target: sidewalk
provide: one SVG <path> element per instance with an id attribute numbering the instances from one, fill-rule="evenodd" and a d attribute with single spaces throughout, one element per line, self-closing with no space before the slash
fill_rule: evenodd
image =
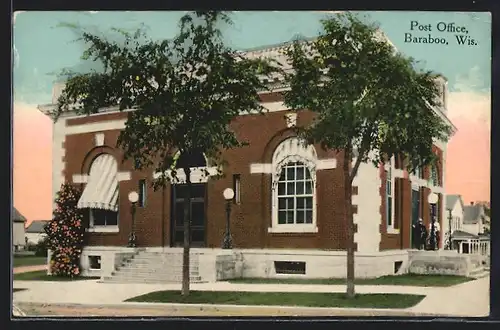
<path id="1" fill-rule="evenodd" d="M 15 274 L 29 272 L 35 271 L 46 270 L 47 269 L 47 265 L 34 265 L 30 266 L 21 266 L 13 268 L 13 273 Z"/>
<path id="2" fill-rule="evenodd" d="M 14 288 L 25 288 L 29 290 L 17 292 L 14 296 L 14 303 L 53 304 L 97 306 L 115 308 L 119 306 L 139 308 L 158 304 L 132 303 L 124 303 L 124 300 L 153 291 L 166 290 L 180 290 L 180 284 L 122 284 L 100 283 L 96 279 L 87 281 L 65 282 L 14 281 Z M 422 294 L 427 296 L 417 306 L 403 310 L 383 310 L 387 312 L 405 312 L 413 314 L 427 314 L 457 316 L 486 316 L 489 312 L 489 277 L 447 288 L 439 288 L 400 286 L 388 286 L 356 285 L 356 293 L 389 293 Z M 345 285 L 305 285 L 283 284 L 251 284 L 219 282 L 213 283 L 191 284 L 191 290 L 222 291 L 286 292 L 345 292 Z M 180 304 L 160 304 L 166 307 L 179 308 Z M 366 310 L 348 309 L 352 311 L 367 313 L 376 310 Z M 249 308 L 244 306 L 230 306 L 234 308 Z M 301 307 L 289 307 L 299 310 L 305 310 Z M 196 306 L 214 307 L 208 304 Z M 269 308 L 276 309 L 276 305 Z"/>

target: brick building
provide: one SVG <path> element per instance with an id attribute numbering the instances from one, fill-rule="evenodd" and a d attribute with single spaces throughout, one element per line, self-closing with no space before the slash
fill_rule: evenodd
<path id="1" fill-rule="evenodd" d="M 302 271 L 289 271 L 312 277 L 345 276 L 346 225 L 343 212 L 343 154 L 314 145 L 304 147 L 293 133 L 292 126 L 306 124 L 312 120 L 312 114 L 306 110 L 294 114 L 283 105 L 281 92 L 287 89 L 276 79 L 271 93 L 261 93 L 261 102 L 269 111 L 264 115 L 243 114 L 234 120 L 232 127 L 239 138 L 250 142 L 249 146 L 224 152 L 224 177 L 215 179 L 216 170 L 202 154 L 198 163 L 193 165 L 192 180 L 195 184 L 192 203 L 192 251 L 203 257 L 213 275 L 221 260 L 230 260 L 242 277 L 272 276 L 283 271 L 277 269 L 277 261 L 303 263 Z M 131 206 L 127 196 L 132 190 L 139 193 L 135 230 L 138 247 L 150 251 L 179 251 L 182 244 L 182 198 L 185 191 L 181 170 L 179 183 L 154 192 L 151 183 L 156 174 L 151 170 L 135 171 L 131 161 L 122 162 L 122 152 L 115 147 L 120 130 L 124 128 L 129 111 L 120 112 L 111 108 L 90 116 L 80 116 L 66 112 L 53 126 L 53 194 L 57 192 L 63 182 L 70 182 L 82 188 L 83 194 L 79 204 L 89 215 L 89 245 L 84 252 L 82 262 L 84 274 L 111 274 L 123 256 L 136 250 L 126 247 L 132 226 Z M 434 148 L 440 159 L 439 166 L 423 169 L 414 176 L 404 170 L 400 159 L 392 159 L 390 164 L 377 168 L 371 164 L 362 164 L 354 181 L 353 191 L 357 276 L 378 276 L 403 271 L 411 244 L 411 224 L 421 218 L 429 224 L 430 210 L 427 197 L 431 191 L 440 195 L 437 205 L 439 222 L 444 220 L 444 181 L 446 144 L 436 140 Z M 233 187 L 235 192 L 230 221 L 234 250 L 221 250 L 225 226 L 225 205 L 223 189 Z M 246 52 L 248 56 L 270 56 L 282 61 L 279 45 Z M 443 93 L 442 108 L 433 110 L 446 122 L 446 80 L 438 78 Z M 47 114 L 54 108 L 61 86 L 55 86 L 53 104 L 40 106 L 40 110 Z M 230 275 L 207 276 L 219 280 Z M 202 175 L 201 167 L 207 169 L 209 176 Z"/>

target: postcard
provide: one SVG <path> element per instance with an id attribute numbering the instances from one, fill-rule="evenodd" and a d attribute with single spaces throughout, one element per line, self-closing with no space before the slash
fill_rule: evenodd
<path id="1" fill-rule="evenodd" d="M 12 209 L 13 317 L 232 316 L 407 316 L 477 317 L 489 315 L 490 241 L 490 200 L 491 14 L 486 12 L 348 11 L 241 12 L 95 11 L 70 12 L 30 11 L 13 14 L 13 204 Z"/>

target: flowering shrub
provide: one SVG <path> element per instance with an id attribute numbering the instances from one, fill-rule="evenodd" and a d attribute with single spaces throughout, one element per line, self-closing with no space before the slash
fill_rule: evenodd
<path id="1" fill-rule="evenodd" d="M 61 190 L 57 193 L 56 204 L 56 208 L 53 214 L 53 218 L 45 227 L 45 231 L 48 236 L 48 247 L 52 250 L 52 254 L 50 264 L 51 273 L 57 276 L 74 277 L 80 275 L 80 258 L 84 243 L 84 237 L 85 229 L 83 225 L 83 214 L 81 210 L 77 208 L 77 204 L 80 197 L 81 193 L 78 189 L 66 183 L 61 186 Z"/>

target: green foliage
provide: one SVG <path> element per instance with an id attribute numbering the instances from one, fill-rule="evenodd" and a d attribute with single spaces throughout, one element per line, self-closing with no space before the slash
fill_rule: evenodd
<path id="1" fill-rule="evenodd" d="M 132 34 L 116 29 L 123 37 L 123 42 L 109 40 L 92 33 L 83 32 L 82 39 L 88 46 L 84 53 L 84 58 L 102 62 L 105 71 L 82 74 L 67 74 L 68 79 L 64 90 L 58 101 L 56 117 L 77 103 L 82 107 L 76 111 L 83 114 L 97 113 L 102 108 L 116 106 L 121 110 L 137 109 L 129 114 L 125 129 L 121 132 L 118 143 L 123 150 L 125 158 L 133 158 L 137 168 L 156 166 L 156 171 L 161 172 L 172 167 L 176 150 L 186 155 L 205 154 L 215 166 L 222 163 L 221 150 L 245 145 L 245 141 L 238 141 L 230 126 L 231 121 L 242 111 L 251 112 L 261 112 L 265 109 L 260 105 L 258 91 L 267 88 L 261 78 L 278 70 L 268 61 L 258 59 L 252 60 L 244 58 L 237 52 L 223 45 L 221 27 L 232 23 L 227 13 L 213 11 L 187 13 L 179 22 L 180 32 L 174 39 L 155 41 L 147 37 L 143 28 Z M 164 185 L 167 179 L 162 176 L 159 183 Z"/>
<path id="2" fill-rule="evenodd" d="M 46 236 L 35 245 L 34 248 L 35 256 L 40 257 L 46 257 L 48 252 L 49 240 L 47 236 Z"/>
<path id="3" fill-rule="evenodd" d="M 77 206 L 78 201 L 81 194 L 79 190 L 69 184 L 63 184 L 57 195 L 56 202 L 56 208 L 53 214 L 53 218 L 45 227 L 45 231 L 47 235 L 45 246 L 52 250 L 52 253 L 50 265 L 52 274 L 58 276 L 72 277 L 80 275 L 80 258 L 84 243 L 84 237 L 85 229 L 83 225 L 83 215 L 81 210 Z"/>
<path id="4" fill-rule="evenodd" d="M 431 72 L 418 71 L 414 67 L 415 61 L 400 54 L 386 41 L 376 24 L 367 24 L 356 15 L 347 14 L 336 16 L 322 21 L 324 31 L 316 40 L 309 42 L 297 41 L 285 51 L 295 70 L 286 76 L 291 86 L 291 90 L 285 93 L 285 103 L 294 109 L 309 109 L 316 114 L 314 122 L 310 127 L 301 127 L 297 130 L 311 143 L 319 143 L 326 148 L 348 151 L 348 156 L 358 155 L 358 163 L 371 161 L 377 166 L 393 156 L 400 154 L 407 157 L 409 170 L 413 171 L 416 167 L 428 165 L 437 159 L 432 151 L 433 139 L 447 141 L 452 129 L 429 108 L 438 106 L 437 102 L 439 94 L 435 81 L 436 75 Z M 351 181 L 357 169 L 358 164 L 351 173 Z"/>

